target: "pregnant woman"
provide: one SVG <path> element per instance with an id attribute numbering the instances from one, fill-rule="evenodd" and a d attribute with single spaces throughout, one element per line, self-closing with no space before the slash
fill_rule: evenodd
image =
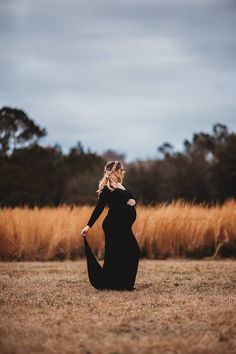
<path id="1" fill-rule="evenodd" d="M 122 165 L 119 161 L 108 161 L 105 166 L 103 178 L 99 182 L 99 186 L 97 191 L 98 195 L 98 202 L 90 217 L 86 227 L 82 229 L 81 234 L 84 238 L 85 251 L 87 260 L 87 264 L 88 274 L 91 285 L 97 289 L 124 290 L 130 291 L 135 289 L 134 285 L 137 272 L 140 255 L 140 249 L 136 239 L 132 231 L 132 225 L 136 218 L 136 210 L 134 206 L 136 204 L 133 194 L 122 184 L 125 172 Z M 105 236 L 105 249 L 103 267 L 99 264 L 93 253 L 85 236 L 103 211 L 106 204 L 109 208 L 108 213 L 103 221 L 102 226 Z"/>

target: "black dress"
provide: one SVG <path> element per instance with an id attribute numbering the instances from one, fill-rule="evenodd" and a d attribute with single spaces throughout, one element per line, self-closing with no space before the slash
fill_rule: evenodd
<path id="1" fill-rule="evenodd" d="M 100 194 L 97 205 L 93 211 L 87 225 L 92 227 L 95 222 L 103 211 L 106 205 L 110 206 L 108 212 L 102 223 L 102 227 L 105 234 L 105 248 L 103 268 L 99 263 L 93 253 L 85 236 L 84 238 L 85 252 L 87 260 L 87 266 L 88 274 L 91 285 L 97 289 L 126 290 L 133 290 L 138 267 L 138 264 L 141 252 L 136 239 L 132 231 L 132 225 L 136 218 L 136 208 L 127 204 L 127 202 L 130 198 L 134 198 L 132 193 L 126 189 L 125 190 L 118 188 L 111 192 L 106 185 Z"/>

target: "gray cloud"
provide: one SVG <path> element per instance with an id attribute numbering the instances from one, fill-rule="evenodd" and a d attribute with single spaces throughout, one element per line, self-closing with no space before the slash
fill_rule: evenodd
<path id="1" fill-rule="evenodd" d="M 45 143 L 60 143 L 66 150 L 79 140 L 94 151 L 101 152 L 109 147 L 127 154 L 128 160 L 156 156 L 156 148 L 164 141 L 170 141 L 176 148 L 180 148 L 184 138 L 190 138 L 193 132 L 204 130 L 210 131 L 213 124 L 219 121 L 228 125 L 230 129 L 236 129 L 236 120 L 234 120 L 236 83 L 235 38 L 235 22 L 236 7 L 234 1 L 206 0 L 191 1 L 183 0 L 101 0 L 97 1 L 61 0 L 10 0 L 0 3 L 0 38 L 2 51 L 0 59 L 1 87 L 0 104 L 21 107 L 40 124 L 47 127 L 48 133 Z"/>

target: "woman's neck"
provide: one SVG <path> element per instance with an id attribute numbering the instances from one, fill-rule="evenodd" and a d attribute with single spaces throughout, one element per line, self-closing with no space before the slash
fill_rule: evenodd
<path id="1" fill-rule="evenodd" d="M 115 187 L 122 186 L 123 187 L 122 183 L 120 182 L 116 182 L 118 183 L 114 183 Z"/>

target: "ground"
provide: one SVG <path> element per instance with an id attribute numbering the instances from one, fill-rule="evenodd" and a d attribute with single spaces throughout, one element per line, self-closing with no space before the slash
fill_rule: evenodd
<path id="1" fill-rule="evenodd" d="M 88 280 L 85 260 L 57 262 L 0 262 L 0 303 L 1 307 L 0 328 L 0 353 L 13 354 L 47 353 L 51 354 L 96 353 L 100 354 L 117 353 L 204 353 L 208 354 L 236 353 L 236 261 L 228 259 L 214 261 L 208 260 L 149 260 L 141 259 L 136 280 L 136 290 L 132 292 L 98 291 L 91 286 Z"/>

